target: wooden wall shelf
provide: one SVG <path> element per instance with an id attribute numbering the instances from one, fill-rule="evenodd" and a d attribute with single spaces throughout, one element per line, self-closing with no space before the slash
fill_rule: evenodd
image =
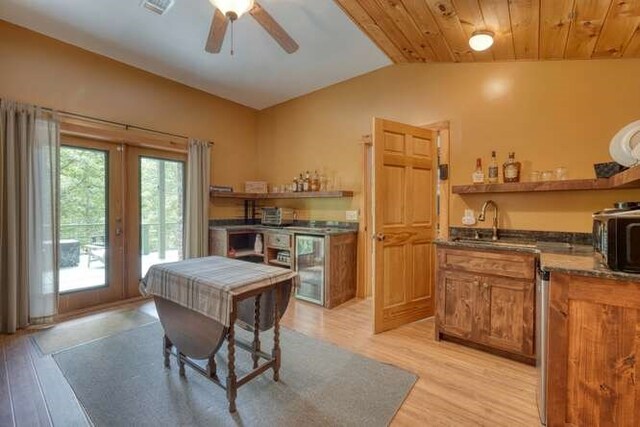
<path id="1" fill-rule="evenodd" d="M 603 190 L 636 188 L 640 188 L 640 166 L 636 166 L 614 176 L 610 178 L 594 179 L 581 179 L 557 181 L 531 182 L 491 184 L 482 184 L 458 185 L 452 186 L 452 193 L 457 194 L 504 193 L 529 192 L 570 191 L 591 190 Z"/>
<path id="2" fill-rule="evenodd" d="M 211 198 L 223 199 L 257 200 L 274 199 L 291 199 L 314 198 L 344 198 L 353 196 L 353 191 L 339 191 L 303 192 L 268 193 L 247 193 L 225 192 L 211 192 L 210 194 Z"/>

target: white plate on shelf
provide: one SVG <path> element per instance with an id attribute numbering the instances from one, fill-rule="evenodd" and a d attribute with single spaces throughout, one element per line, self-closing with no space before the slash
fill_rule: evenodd
<path id="1" fill-rule="evenodd" d="M 640 163 L 640 120 L 638 120 L 629 124 L 621 129 L 612 139 L 609 148 L 610 154 L 615 161 L 623 166 L 630 167 Z"/>

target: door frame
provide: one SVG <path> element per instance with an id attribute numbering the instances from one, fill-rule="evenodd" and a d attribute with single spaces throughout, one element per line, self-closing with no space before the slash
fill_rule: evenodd
<path id="1" fill-rule="evenodd" d="M 103 304 L 121 300 L 124 295 L 124 250 L 125 236 L 122 232 L 124 228 L 124 189 L 125 183 L 123 179 L 123 144 L 102 141 L 63 134 L 61 138 L 61 146 L 67 146 L 107 152 L 107 215 L 108 219 L 106 224 L 108 243 L 107 247 L 108 267 L 105 277 L 105 286 L 77 290 L 64 293 L 58 295 L 58 313 L 62 314 L 95 305 Z"/>
<path id="2" fill-rule="evenodd" d="M 372 220 L 372 193 L 373 141 L 372 137 L 373 131 L 373 124 L 376 118 L 372 119 L 372 134 L 364 135 L 361 140 L 363 173 L 362 178 L 362 186 L 363 190 L 360 205 L 361 217 L 359 229 L 359 259 L 357 296 L 361 298 L 371 298 L 373 294 L 373 271 L 374 265 L 373 258 L 372 231 L 373 227 Z M 438 174 L 436 199 L 434 202 L 437 207 L 437 239 L 449 239 L 450 185 L 450 122 L 446 120 L 425 125 L 417 126 L 437 133 L 438 141 L 438 157 L 437 162 Z M 448 171 L 448 177 L 444 180 L 440 179 L 439 169 L 443 165 L 447 165 Z"/>
<path id="3" fill-rule="evenodd" d="M 126 147 L 126 179 L 128 183 L 126 194 L 127 218 L 125 225 L 125 233 L 127 237 L 125 256 L 125 298 L 134 298 L 140 296 L 139 285 L 141 273 L 139 260 L 141 251 L 140 226 L 140 202 L 139 161 L 140 157 L 183 162 L 184 166 L 183 173 L 183 180 L 186 194 L 187 160 L 187 154 L 150 148 L 134 147 Z M 183 202 L 183 208 L 186 207 Z"/>

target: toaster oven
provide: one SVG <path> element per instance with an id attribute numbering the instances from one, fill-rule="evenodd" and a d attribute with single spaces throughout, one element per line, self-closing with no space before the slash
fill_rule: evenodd
<path id="1" fill-rule="evenodd" d="M 293 224 L 294 220 L 294 210 L 292 209 L 273 207 L 266 207 L 262 209 L 261 224 L 271 226 L 282 226 L 289 225 Z"/>
<path id="2" fill-rule="evenodd" d="M 640 203 L 633 202 L 617 203 L 615 209 L 607 209 L 593 214 L 593 243 L 595 251 L 606 266 L 613 270 L 634 273 L 640 273 Z"/>

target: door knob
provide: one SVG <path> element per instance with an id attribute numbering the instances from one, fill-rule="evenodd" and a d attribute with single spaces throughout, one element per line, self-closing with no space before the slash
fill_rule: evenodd
<path id="1" fill-rule="evenodd" d="M 379 241 L 384 241 L 385 239 L 385 235 L 382 233 L 378 233 L 374 235 L 374 238 Z"/>

